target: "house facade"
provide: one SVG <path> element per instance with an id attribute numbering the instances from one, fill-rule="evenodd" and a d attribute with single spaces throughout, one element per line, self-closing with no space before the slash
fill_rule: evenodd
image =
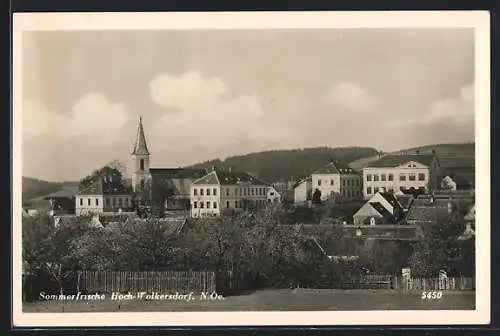
<path id="1" fill-rule="evenodd" d="M 247 173 L 241 172 L 221 171 L 213 170 L 201 178 L 193 182 L 190 188 L 190 195 L 191 217 L 215 216 L 219 216 L 226 210 L 240 211 L 251 208 L 257 208 L 265 206 L 267 202 L 268 193 L 268 184 L 253 176 Z"/>
<path id="2" fill-rule="evenodd" d="M 131 188 L 124 186 L 118 186 L 114 183 L 105 177 L 99 179 L 86 188 L 78 192 L 75 197 L 75 213 L 79 216 L 83 215 L 96 214 L 108 212 L 131 212 L 133 207 L 132 200 L 132 192 Z"/>
<path id="3" fill-rule="evenodd" d="M 353 216 L 354 224 L 357 225 L 366 225 L 389 224 L 396 224 L 401 220 L 408 209 L 408 205 L 402 205 L 398 197 L 391 193 L 387 192 L 384 193 L 378 192 L 369 199 Z M 407 196 L 400 196 L 407 202 Z"/>
<path id="4" fill-rule="evenodd" d="M 270 203 L 280 202 L 281 200 L 281 194 L 272 186 L 268 186 L 266 193 L 267 193 L 267 201 Z"/>
<path id="5" fill-rule="evenodd" d="M 363 194 L 365 199 L 369 199 L 375 194 L 379 192 L 391 192 L 415 189 L 424 192 L 428 192 L 431 184 L 437 184 L 439 164 L 434 155 L 422 155 L 416 154 L 414 155 L 389 155 L 371 163 L 363 169 Z"/>
<path id="6" fill-rule="evenodd" d="M 362 179 L 360 174 L 346 165 L 342 164 L 338 161 L 332 161 L 311 174 L 312 190 L 313 195 L 318 190 L 321 194 L 321 200 L 324 201 L 330 198 L 348 201 L 362 199 Z"/>
<path id="7" fill-rule="evenodd" d="M 312 181 L 311 176 L 307 178 L 302 180 L 296 183 L 296 184 L 293 188 L 293 200 L 295 204 L 307 203 L 311 198 L 312 186 Z"/>

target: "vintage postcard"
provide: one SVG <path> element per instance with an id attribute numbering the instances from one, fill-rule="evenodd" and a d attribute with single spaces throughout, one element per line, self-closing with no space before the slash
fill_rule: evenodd
<path id="1" fill-rule="evenodd" d="M 61 13 L 13 14 L 13 323 L 17 326 L 191 326 L 488 324 L 490 320 L 490 152 L 489 16 L 487 12 L 456 12 Z"/>

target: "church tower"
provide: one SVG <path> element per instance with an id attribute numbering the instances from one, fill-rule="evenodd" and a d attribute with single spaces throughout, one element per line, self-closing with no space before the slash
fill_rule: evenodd
<path id="1" fill-rule="evenodd" d="M 142 117 L 140 117 L 136 140 L 133 151 L 131 154 L 134 159 L 134 169 L 132 177 L 132 185 L 134 191 L 138 191 L 142 190 L 145 184 L 150 178 L 149 166 L 150 154 L 147 147 L 144 131 L 142 123 Z"/>

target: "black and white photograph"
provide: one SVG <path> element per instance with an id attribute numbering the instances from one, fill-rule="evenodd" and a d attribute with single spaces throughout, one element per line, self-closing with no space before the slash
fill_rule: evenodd
<path id="1" fill-rule="evenodd" d="M 188 325 L 254 325 L 469 324 L 489 323 L 490 226 L 489 17 L 486 12 L 226 13 L 58 13 L 14 15 L 13 115 L 13 321 L 21 326 Z"/>

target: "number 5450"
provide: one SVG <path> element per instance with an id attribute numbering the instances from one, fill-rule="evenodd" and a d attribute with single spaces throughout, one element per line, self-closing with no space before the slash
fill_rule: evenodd
<path id="1" fill-rule="evenodd" d="M 428 292 L 424 291 L 423 293 L 422 291 L 422 295 L 421 299 L 438 299 L 442 298 L 442 291 L 430 291 Z"/>

